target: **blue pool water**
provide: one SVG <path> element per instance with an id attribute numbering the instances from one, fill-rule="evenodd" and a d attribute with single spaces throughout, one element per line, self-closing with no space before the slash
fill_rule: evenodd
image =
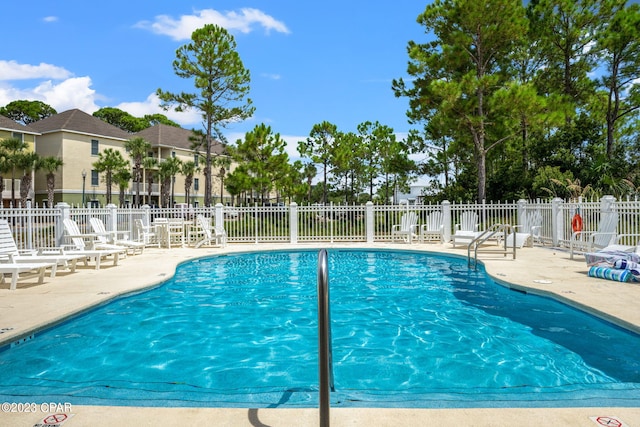
<path id="1" fill-rule="evenodd" d="M 640 337 L 552 300 L 512 291 L 493 282 L 483 271 L 468 270 L 465 259 L 402 251 L 330 250 L 329 268 L 335 390 L 331 395 L 331 406 L 423 407 L 538 406 L 636 406 L 640 401 Z M 12 402 L 69 402 L 75 404 L 166 406 L 308 407 L 318 405 L 316 251 L 278 251 L 218 256 L 188 262 L 178 267 L 175 277 L 155 289 L 113 301 L 0 353 L 0 400 Z"/>

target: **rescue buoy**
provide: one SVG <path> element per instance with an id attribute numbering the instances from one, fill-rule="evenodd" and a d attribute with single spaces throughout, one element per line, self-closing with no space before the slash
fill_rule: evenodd
<path id="1" fill-rule="evenodd" d="M 583 227 L 583 223 L 581 215 L 577 213 L 573 216 L 572 221 L 572 229 L 574 233 L 578 233 L 582 231 Z"/>

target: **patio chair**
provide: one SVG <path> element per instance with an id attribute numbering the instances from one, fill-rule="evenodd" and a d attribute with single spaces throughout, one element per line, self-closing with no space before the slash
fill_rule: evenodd
<path id="1" fill-rule="evenodd" d="M 143 243 L 134 241 L 128 239 L 128 231 L 107 231 L 103 221 L 99 218 L 93 217 L 89 220 L 99 245 L 103 248 L 107 248 L 114 244 L 116 248 L 120 247 L 124 247 L 128 254 L 135 254 L 137 250 L 141 255 L 145 246 Z M 126 238 L 118 239 L 118 235 L 122 235 Z"/>
<path id="2" fill-rule="evenodd" d="M 0 219 L 0 259 L 4 259 L 11 263 L 36 263 L 40 262 L 49 263 L 56 263 L 56 267 L 68 268 L 71 272 L 75 272 L 76 266 L 78 260 L 84 260 L 84 256 L 80 255 L 56 253 L 52 253 L 48 255 L 43 255 L 41 250 L 19 250 L 17 246 L 10 228 L 8 221 L 4 219 Z M 56 272 L 53 268 L 51 277 L 54 277 Z"/>
<path id="3" fill-rule="evenodd" d="M 478 213 L 470 211 L 461 212 L 460 221 L 456 226 L 455 234 L 452 237 L 452 242 L 454 249 L 458 243 L 467 246 L 480 234 L 478 231 Z"/>
<path id="4" fill-rule="evenodd" d="M 411 244 L 413 239 L 418 237 L 417 233 L 417 226 L 418 218 L 416 212 L 408 212 L 402 215 L 400 224 L 394 224 L 391 231 L 392 243 L 399 237 Z"/>
<path id="5" fill-rule="evenodd" d="M 577 231 L 572 233 L 570 240 L 570 259 L 574 259 L 574 253 L 578 252 L 583 253 L 593 252 L 598 249 L 602 249 L 615 243 L 617 239 L 617 234 L 616 230 L 618 221 L 618 216 L 617 212 L 607 212 L 602 214 L 598 229 L 594 231 Z"/>
<path id="6" fill-rule="evenodd" d="M 43 250 L 42 254 L 50 254 L 50 251 L 61 250 L 63 254 L 80 254 L 85 256 L 85 266 L 87 263 L 86 259 L 92 259 L 95 263 L 95 269 L 99 270 L 101 266 L 101 259 L 113 256 L 113 265 L 117 266 L 120 255 L 126 255 L 126 248 L 112 249 L 97 249 L 95 242 L 95 234 L 84 234 L 80 233 L 79 228 L 76 222 L 69 218 L 62 220 L 66 235 L 72 243 L 56 248 Z M 88 238 L 88 244 L 84 241 Z"/>
<path id="7" fill-rule="evenodd" d="M 211 227 L 211 220 L 202 215 L 197 215 L 196 222 L 198 227 L 198 231 L 202 232 L 202 237 L 196 242 L 195 247 L 197 248 L 203 245 L 208 244 L 218 244 L 222 246 L 222 247 L 226 246 L 227 240 L 227 236 L 226 232 L 223 228 L 217 227 Z"/>
<path id="8" fill-rule="evenodd" d="M 155 227 L 147 225 L 143 223 L 142 219 L 134 219 L 134 225 L 137 236 L 137 242 L 144 244 L 146 246 L 155 246 L 160 247 L 161 240 Z"/>
<path id="9" fill-rule="evenodd" d="M 425 223 L 420 226 L 420 242 L 423 243 L 426 241 L 437 240 L 441 242 L 439 243 L 444 243 L 444 227 L 443 216 L 442 212 L 434 211 L 429 214 L 426 219 Z"/>
<path id="10" fill-rule="evenodd" d="M 525 213 L 522 225 L 515 226 L 516 231 L 509 234 L 506 238 L 506 247 L 513 247 L 515 242 L 515 247 L 519 248 L 523 248 L 525 244 L 529 247 L 533 247 L 533 243 L 534 239 L 540 240 L 540 235 L 542 223 L 542 215 L 538 210 Z"/>
<path id="11" fill-rule="evenodd" d="M 176 245 L 177 244 L 181 247 L 185 247 L 185 221 L 181 218 L 157 218 L 153 221 L 162 244 L 166 245 L 166 247 L 171 248 L 172 244 Z"/>

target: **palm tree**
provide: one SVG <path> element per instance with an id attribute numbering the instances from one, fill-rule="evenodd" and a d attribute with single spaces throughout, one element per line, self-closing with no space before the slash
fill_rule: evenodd
<path id="1" fill-rule="evenodd" d="M 132 177 L 132 174 L 128 167 L 119 170 L 114 173 L 113 178 L 115 182 L 119 189 L 119 206 L 122 207 L 124 206 L 125 196 L 125 192 L 128 187 L 130 181 Z"/>
<path id="2" fill-rule="evenodd" d="M 190 191 L 193 181 L 194 174 L 200 169 L 195 165 L 195 162 L 191 161 L 187 161 L 182 163 L 181 170 L 181 174 L 185 176 L 185 203 L 190 205 Z"/>
<path id="3" fill-rule="evenodd" d="M 40 168 L 40 156 L 34 152 L 28 152 L 26 153 L 21 153 L 15 156 L 14 161 L 15 167 L 23 170 L 23 175 L 21 178 L 20 193 L 21 205 L 22 209 L 27 207 L 27 201 L 31 190 L 32 178 L 32 173 Z"/>
<path id="4" fill-rule="evenodd" d="M 176 175 L 180 172 L 182 163 L 177 157 L 172 157 L 161 162 L 158 174 L 161 181 L 161 192 L 162 200 L 166 207 L 171 207 L 174 200 L 174 187 L 173 183 Z"/>
<path id="5" fill-rule="evenodd" d="M 154 173 L 151 171 L 156 168 L 158 163 L 156 159 L 152 157 L 148 157 L 143 160 L 142 165 L 143 167 L 147 185 L 147 195 L 148 193 L 147 203 L 150 204 L 151 202 L 152 191 L 152 187 L 154 180 Z"/>
<path id="6" fill-rule="evenodd" d="M 133 164 L 133 179 L 135 190 L 134 206 L 140 206 L 140 183 L 142 179 L 142 174 L 143 162 L 151 148 L 151 144 L 143 138 L 138 137 L 127 140 L 124 145 L 124 146 L 132 160 Z"/>
<path id="7" fill-rule="evenodd" d="M 54 201 L 55 177 L 55 173 L 63 164 L 62 159 L 53 156 L 49 156 L 41 159 L 40 164 L 41 169 L 46 170 L 47 194 L 48 207 L 53 207 Z"/>
<path id="8" fill-rule="evenodd" d="M 111 148 L 107 148 L 101 153 L 99 153 L 99 160 L 93 163 L 94 168 L 98 173 L 105 172 L 106 194 L 106 202 L 107 204 L 111 203 L 112 194 L 111 193 L 111 189 L 113 182 L 114 174 L 120 170 L 129 167 L 129 162 L 123 158 L 121 152 Z"/>
<path id="9" fill-rule="evenodd" d="M 6 150 L 7 154 L 7 166 L 11 173 L 12 182 L 11 185 L 11 204 L 15 203 L 15 187 L 14 183 L 15 177 L 16 163 L 18 159 L 19 154 L 29 146 L 19 138 L 7 138 L 0 142 L 0 146 Z"/>

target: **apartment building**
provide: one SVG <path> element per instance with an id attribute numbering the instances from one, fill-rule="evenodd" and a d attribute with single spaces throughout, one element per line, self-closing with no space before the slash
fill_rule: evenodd
<path id="1" fill-rule="evenodd" d="M 84 205 L 103 206 L 106 201 L 106 184 L 102 175 L 96 171 L 93 165 L 99 158 L 99 154 L 108 148 L 120 151 L 125 159 L 132 161 L 124 146 L 126 141 L 135 137 L 141 137 L 150 142 L 152 149 L 147 156 L 156 158 L 158 164 L 172 157 L 185 161 L 190 160 L 202 164 L 201 152 L 191 149 L 193 131 L 165 125 L 157 125 L 135 134 L 128 133 L 78 109 L 72 109 L 33 123 L 29 126 L 33 134 L 37 153 L 43 157 L 54 156 L 63 160 L 63 166 L 56 172 L 55 181 L 54 204 L 62 201 L 74 205 Z M 151 186 L 151 198 L 148 197 L 149 189 L 145 178 L 140 185 L 140 194 L 145 204 L 158 205 L 160 201 L 160 188 L 157 178 Z M 38 205 L 46 204 L 47 192 L 45 172 L 36 172 L 34 184 L 34 199 Z M 202 204 L 204 197 L 204 176 L 201 171 L 196 172 L 190 192 L 191 204 Z M 120 200 L 119 191 L 115 184 L 112 188 L 112 203 L 125 206 L 133 203 L 136 190 L 132 181 L 125 192 L 124 200 Z M 183 203 L 185 199 L 185 177 L 178 173 L 173 184 L 173 203 Z M 220 188 L 218 178 L 214 171 L 213 188 Z M 145 171 L 145 176 L 153 174 L 157 171 L 157 167 Z M 223 149 L 222 145 L 216 145 L 216 154 L 221 154 Z"/>

